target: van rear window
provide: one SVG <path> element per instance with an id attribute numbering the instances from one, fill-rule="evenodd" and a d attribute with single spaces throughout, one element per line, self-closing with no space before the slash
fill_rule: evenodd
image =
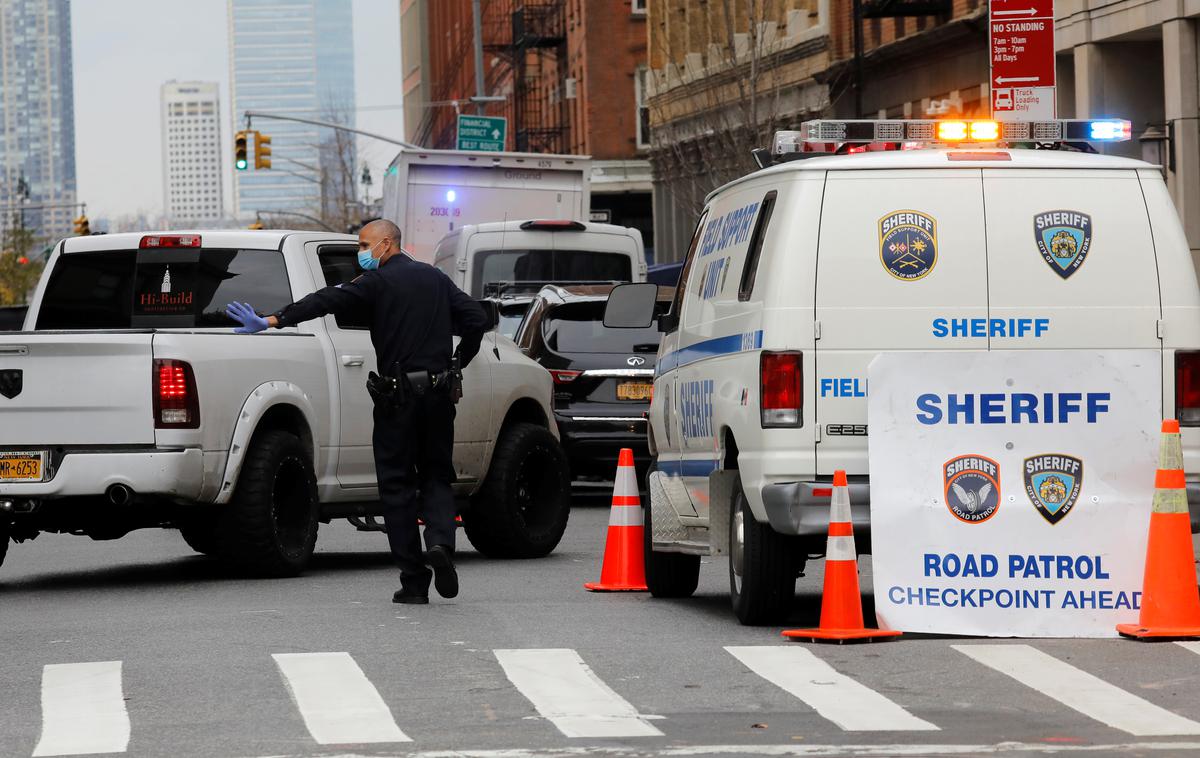
<path id="1" fill-rule="evenodd" d="M 483 297 L 485 283 L 493 282 L 539 281 L 546 282 L 561 282 L 608 281 L 627 282 L 632 280 L 631 258 L 626 254 L 583 250 L 549 250 L 508 249 L 504 250 L 481 251 L 478 255 L 471 283 L 471 296 Z"/>
<path id="2" fill-rule="evenodd" d="M 53 268 L 38 315 L 36 330 L 93 330 L 139 328 L 215 328 L 237 326 L 223 311 L 232 300 L 251 304 L 261 313 L 272 313 L 292 301 L 283 255 L 278 250 L 181 249 L 177 250 L 125 250 L 61 255 Z"/>

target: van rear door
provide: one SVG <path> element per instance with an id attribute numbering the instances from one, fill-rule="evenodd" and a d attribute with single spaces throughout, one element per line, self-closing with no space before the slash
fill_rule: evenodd
<path id="1" fill-rule="evenodd" d="M 993 324 L 992 349 L 1159 349 L 1160 298 L 1154 245 L 1141 186 L 1134 170 L 985 169 L 983 175 L 986 212 L 990 314 Z"/>
<path id="2" fill-rule="evenodd" d="M 830 475 L 839 468 L 850 474 L 867 474 L 867 367 L 880 351 L 987 350 L 987 269 L 983 223 L 983 194 L 979 169 L 828 171 L 822 212 L 817 261 L 816 315 L 819 337 L 816 343 L 815 381 L 818 475 Z"/>

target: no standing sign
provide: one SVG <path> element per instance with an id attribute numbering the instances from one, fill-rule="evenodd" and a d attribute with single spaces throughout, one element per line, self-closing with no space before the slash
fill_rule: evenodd
<path id="1" fill-rule="evenodd" d="M 1053 0 L 989 0 L 990 14 L 989 23 L 992 107 L 993 118 L 1003 121 L 1013 121 L 1055 118 L 1055 90 L 1054 17 Z"/>

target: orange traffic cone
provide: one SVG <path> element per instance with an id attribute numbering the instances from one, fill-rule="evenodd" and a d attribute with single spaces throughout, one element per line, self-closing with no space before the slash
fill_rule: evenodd
<path id="1" fill-rule="evenodd" d="M 784 637 L 837 642 L 901 636 L 902 632 L 893 630 L 867 629 L 864 624 L 858 577 L 848 485 L 845 471 L 837 470 L 834 476 L 820 622 L 819 628 L 786 630 L 781 633 Z"/>
<path id="2" fill-rule="evenodd" d="M 632 450 L 625 448 L 620 451 L 600 582 L 585 583 L 585 589 L 595 591 L 647 591 L 643 553 L 644 519 L 639 496 Z"/>
<path id="3" fill-rule="evenodd" d="M 1163 420 L 1159 459 L 1149 530 L 1144 579 L 1138 624 L 1119 624 L 1116 628 L 1121 634 L 1140 639 L 1191 637 L 1200 636 L 1200 604 L 1184 474 L 1179 421 Z"/>

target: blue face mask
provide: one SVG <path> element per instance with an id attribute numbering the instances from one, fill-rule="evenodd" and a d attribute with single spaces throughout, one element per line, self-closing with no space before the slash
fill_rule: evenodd
<path id="1" fill-rule="evenodd" d="M 373 257 L 372 253 L 374 248 L 373 247 L 365 250 L 359 250 L 357 256 L 357 260 L 360 267 L 364 270 L 373 270 L 379 268 L 379 260 Z"/>

